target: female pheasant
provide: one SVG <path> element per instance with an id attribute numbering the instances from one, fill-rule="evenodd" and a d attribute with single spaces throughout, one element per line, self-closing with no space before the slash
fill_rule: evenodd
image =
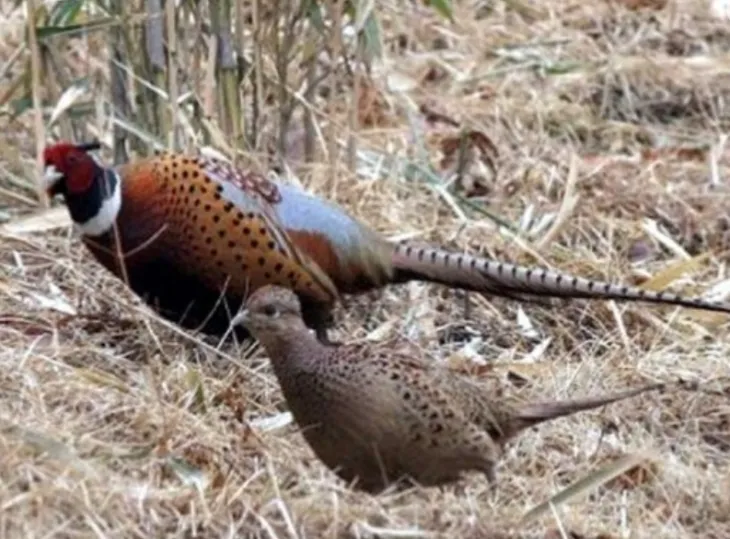
<path id="1" fill-rule="evenodd" d="M 660 382 L 574 400 L 527 402 L 514 395 L 425 359 L 418 348 L 401 339 L 325 347 L 308 331 L 302 320 L 299 299 L 290 289 L 265 285 L 251 295 L 244 310 L 234 318 L 233 323 L 245 325 L 266 351 L 283 394 L 304 438 L 317 457 L 340 477 L 358 488 L 375 494 L 393 485 L 399 488 L 415 481 L 422 486 L 443 486 L 459 480 L 466 471 L 481 471 L 494 486 L 497 465 L 508 443 L 530 427 L 582 411 L 593 409 L 651 391 L 670 389 Z"/>
<path id="2" fill-rule="evenodd" d="M 506 297 L 525 295 L 554 297 L 634 300 L 729 312 L 730 305 L 584 279 L 541 269 L 526 268 L 436 248 L 391 243 L 335 205 L 288 184 L 273 182 L 253 172 L 239 169 L 222 161 L 167 152 L 113 168 L 102 166 L 87 152 L 101 148 L 99 143 L 75 144 L 64 142 L 48 146 L 44 152 L 46 185 L 50 196 L 62 195 L 82 239 L 95 258 L 166 318 L 185 328 L 196 328 L 208 334 L 224 335 L 246 296 L 267 283 L 291 288 L 301 298 L 305 322 L 325 341 L 331 310 L 341 294 L 355 294 L 416 279 Z M 236 331 L 241 338 L 248 334 L 240 326 Z"/>

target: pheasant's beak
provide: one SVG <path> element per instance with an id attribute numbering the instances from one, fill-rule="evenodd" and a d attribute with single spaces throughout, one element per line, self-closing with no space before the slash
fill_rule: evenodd
<path id="1" fill-rule="evenodd" d="M 51 197 L 56 194 L 58 186 L 60 181 L 64 176 L 55 166 L 55 165 L 46 165 L 45 169 L 43 179 L 42 178 L 44 188 L 49 196 Z"/>
<path id="2" fill-rule="evenodd" d="M 231 327 L 239 326 L 244 324 L 248 316 L 249 312 L 247 309 L 245 309 L 241 311 L 235 316 L 234 316 L 230 323 Z"/>

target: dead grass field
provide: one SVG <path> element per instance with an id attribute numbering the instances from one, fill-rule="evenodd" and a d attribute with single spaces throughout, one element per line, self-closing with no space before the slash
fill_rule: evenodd
<path id="1" fill-rule="evenodd" d="M 30 111 L 16 120 L 0 119 L 0 216 L 5 222 L 0 247 L 0 537 L 448 537 L 635 538 L 730 537 L 730 343 L 727 317 L 656 306 L 576 302 L 552 307 L 471 297 L 471 315 L 465 319 L 462 294 L 422 284 L 394 287 L 339 308 L 336 340 L 402 336 L 418 343 L 436 360 L 463 366 L 478 362 L 481 374 L 500 377 L 508 388 L 534 398 L 575 397 L 654 380 L 692 379 L 717 393 L 651 394 L 543 426 L 522 436 L 498 469 L 498 492 L 491 497 L 481 476 L 470 476 L 459 487 L 370 496 L 348 489 L 318 462 L 284 414 L 285 406 L 264 354 L 186 336 L 157 318 L 91 259 L 65 223 L 43 231 L 17 231 L 18 222 L 39 211 L 33 194 L 35 144 Z M 450 26 L 429 11 L 406 4 L 384 10 L 386 57 L 373 74 L 373 124 L 357 133 L 360 149 L 389 157 L 420 159 L 413 138 L 417 134 L 438 171 L 444 142 L 455 132 L 447 124 L 428 122 L 423 105 L 487 136 L 497 148 L 496 173 L 477 165 L 449 190 L 518 227 L 512 234 L 465 205 L 455 205 L 425 182 L 394 170 L 380 178 L 365 164 L 357 175 L 318 165 L 298 178 L 309 190 L 337 201 L 387 236 L 429 241 L 514 262 L 544 265 L 586 276 L 666 286 L 690 294 L 727 290 L 730 232 L 727 183 L 730 149 L 721 136 L 730 129 L 730 29 L 700 2 L 673 0 L 660 10 L 635 11 L 601 1 L 562 0 L 548 3 L 462 2 L 455 9 L 456 23 Z M 613 459 L 644 452 L 649 461 L 570 500 L 523 526 L 518 519 L 527 511 Z M 23 38 L 22 12 L 6 8 L 0 40 L 2 62 Z M 345 93 L 328 104 L 335 121 L 346 113 Z"/>

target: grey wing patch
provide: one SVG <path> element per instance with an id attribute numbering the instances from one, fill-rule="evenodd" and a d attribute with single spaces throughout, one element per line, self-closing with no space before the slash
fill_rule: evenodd
<path id="1" fill-rule="evenodd" d="M 201 169 L 222 188 L 221 196 L 245 211 L 254 212 L 262 218 L 278 246 L 284 250 L 286 256 L 295 260 L 301 265 L 305 266 L 300 254 L 283 231 L 284 227 L 269 204 L 281 202 L 281 196 L 275 185 L 262 177 L 254 174 L 247 174 L 226 163 L 202 158 L 198 158 Z M 261 186 L 267 187 L 262 191 Z M 262 180 L 259 186 L 258 179 Z M 257 180 L 252 179 L 255 175 Z"/>

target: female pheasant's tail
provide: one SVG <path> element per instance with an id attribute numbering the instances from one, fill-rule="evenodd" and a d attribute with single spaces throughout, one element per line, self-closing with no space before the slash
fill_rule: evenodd
<path id="1" fill-rule="evenodd" d="M 543 297 L 599 299 L 610 299 L 622 301 L 641 301 L 651 303 L 668 304 L 711 311 L 730 312 L 730 304 L 722 302 L 713 302 L 698 298 L 687 297 L 668 292 L 657 292 L 632 286 L 619 285 L 572 276 L 538 268 L 529 268 L 429 247 L 418 247 L 405 244 L 397 244 L 393 251 L 394 282 L 404 282 L 412 280 L 428 281 L 491 295 L 513 298 L 528 297 Z"/>
<path id="2" fill-rule="evenodd" d="M 521 431 L 544 422 L 596 408 L 630 398 L 649 391 L 663 390 L 669 387 L 664 383 L 656 383 L 588 398 L 539 402 L 519 405 L 514 408 L 507 423 L 503 428 L 502 443 L 515 436 Z"/>

